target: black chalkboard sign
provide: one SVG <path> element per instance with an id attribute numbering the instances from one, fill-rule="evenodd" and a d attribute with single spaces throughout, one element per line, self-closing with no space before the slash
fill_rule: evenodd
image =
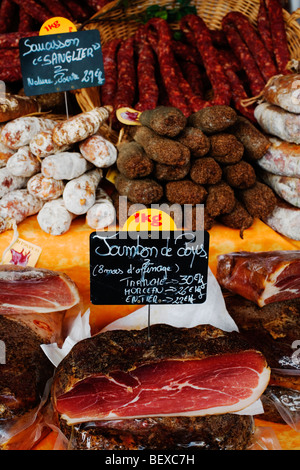
<path id="1" fill-rule="evenodd" d="M 124 232 L 95 232 L 90 235 L 90 276 L 91 302 L 95 305 L 123 305 L 186 304 L 202 304 L 206 299 L 208 264 L 209 234 L 204 232 L 197 236 L 197 232 L 187 232 L 176 231 L 168 233 L 166 238 L 163 232 L 137 232 L 135 238 L 124 237 Z"/>
<path id="2" fill-rule="evenodd" d="M 104 75 L 102 51 L 101 47 L 100 34 L 98 30 L 91 30 L 75 32 L 22 38 L 19 43 L 21 67 L 22 71 L 24 90 L 25 94 L 29 96 L 59 92 L 103 85 L 105 80 Z"/>

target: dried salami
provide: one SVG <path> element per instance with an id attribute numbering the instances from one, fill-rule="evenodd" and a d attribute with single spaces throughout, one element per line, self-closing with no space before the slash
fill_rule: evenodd
<path id="1" fill-rule="evenodd" d="M 279 73 L 284 74 L 288 74 L 287 66 L 290 59 L 290 55 L 284 21 L 282 7 L 279 0 L 266 0 L 266 3 L 268 11 L 271 28 L 273 48 Z"/>
<path id="2" fill-rule="evenodd" d="M 23 6 L 25 11 L 33 18 L 42 24 L 46 21 L 52 16 L 48 9 L 44 7 L 38 3 L 34 0 L 26 0 L 26 3 L 22 0 L 13 0 L 17 5 L 22 6 Z"/>
<path id="3" fill-rule="evenodd" d="M 274 53 L 270 23 L 268 13 L 265 2 L 265 0 L 260 0 L 260 6 L 258 15 L 257 20 L 257 28 L 260 35 L 265 45 L 265 46 L 273 58 Z"/>
<path id="4" fill-rule="evenodd" d="M 223 25 L 232 24 L 237 30 L 244 42 L 247 46 L 257 65 L 266 83 L 272 76 L 277 75 L 277 68 L 270 54 L 259 35 L 251 24 L 247 17 L 243 13 L 237 12 L 230 12 L 223 18 L 222 23 Z"/>
<path id="5" fill-rule="evenodd" d="M 234 53 L 240 62 L 246 74 L 251 92 L 253 96 L 257 96 L 261 92 L 265 85 L 265 81 L 262 76 L 259 69 L 248 48 L 242 39 L 240 35 L 233 25 L 228 23 L 223 23 L 222 27 L 226 35 L 229 44 Z"/>
<path id="6" fill-rule="evenodd" d="M 134 36 L 132 36 L 122 42 L 119 48 L 117 56 L 118 72 L 118 84 L 114 102 L 114 109 L 116 110 L 122 107 L 129 107 L 133 106 L 135 96 L 136 82 L 136 76 L 134 56 Z"/>
<path id="7" fill-rule="evenodd" d="M 2 0 L 0 8 L 0 33 L 4 33 L 9 32 L 13 23 L 13 20 L 16 9 L 16 7 L 15 3 L 11 0 Z"/>
<path id="8" fill-rule="evenodd" d="M 203 102 L 202 107 L 205 107 L 215 105 L 229 105 L 231 98 L 231 89 L 224 70 L 222 64 L 220 64 L 217 51 L 213 45 L 210 32 L 208 28 L 200 17 L 192 14 L 189 14 L 182 18 L 180 26 L 184 33 L 187 29 L 194 37 L 197 48 L 202 58 L 206 71 L 208 77 L 212 86 L 214 94 L 213 101 Z"/>
<path id="9" fill-rule="evenodd" d="M 105 83 L 101 86 L 100 90 L 101 94 L 101 102 L 103 106 L 108 105 L 112 105 L 114 101 L 114 97 L 116 93 L 117 87 L 118 76 L 117 71 L 117 51 L 120 45 L 121 41 L 120 39 L 113 39 L 106 44 L 103 48 L 103 62 L 105 79 Z"/>

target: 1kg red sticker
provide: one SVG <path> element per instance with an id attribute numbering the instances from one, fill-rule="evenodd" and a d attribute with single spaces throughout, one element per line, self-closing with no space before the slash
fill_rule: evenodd
<path id="1" fill-rule="evenodd" d="M 40 36 L 54 34 L 76 32 L 77 30 L 76 26 L 69 20 L 67 18 L 61 17 L 53 17 L 46 21 L 42 26 L 39 33 Z"/>

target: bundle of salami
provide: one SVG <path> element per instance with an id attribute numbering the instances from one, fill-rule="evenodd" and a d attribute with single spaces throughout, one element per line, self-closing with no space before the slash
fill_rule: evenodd
<path id="1" fill-rule="evenodd" d="M 13 227 L 32 215 L 37 214 L 39 224 L 42 230 L 53 235 L 61 235 L 69 229 L 73 219 L 80 215 L 86 215 L 87 222 L 92 228 L 99 229 L 111 224 L 115 218 L 115 211 L 109 195 L 100 187 L 104 169 L 114 164 L 117 157 L 117 151 L 114 145 L 99 133 L 100 127 L 110 116 L 110 108 L 102 107 L 58 122 L 48 118 L 33 116 L 24 116 L 8 122 L 1 129 L 0 168 L 0 231 L 2 232 Z"/>
<path id="2" fill-rule="evenodd" d="M 260 169 L 259 174 L 263 181 L 273 189 L 278 197 L 276 207 L 272 213 L 265 218 L 265 222 L 278 232 L 291 238 L 299 240 L 300 236 L 299 230 L 300 224 L 300 101 L 300 74 L 296 73 L 288 75 L 277 75 L 271 79 L 262 92 L 262 101 L 255 109 L 255 116 L 263 131 L 268 134 L 271 145 L 263 158 L 257 162 Z"/>
<path id="3" fill-rule="evenodd" d="M 119 207 L 120 196 L 127 198 L 130 212 L 138 203 L 147 206 L 158 203 L 166 203 L 172 208 L 174 204 L 191 206 L 192 217 L 196 217 L 196 206 L 204 203 L 205 211 L 204 229 L 209 230 L 216 221 L 232 228 L 240 229 L 241 237 L 244 230 L 251 226 L 255 217 L 261 218 L 266 217 L 274 210 L 276 199 L 271 188 L 257 180 L 253 166 L 256 161 L 264 156 L 271 142 L 247 119 L 237 115 L 234 109 L 224 105 L 215 105 L 201 110 L 186 118 L 179 109 L 172 107 L 158 107 L 153 110 L 143 111 L 140 116 L 141 126 L 136 126 L 132 132 L 132 139 L 120 145 L 117 161 L 118 175 L 115 181 L 116 192 L 112 197 L 120 220 Z M 194 230 L 204 228 L 193 225 Z"/>
<path id="4" fill-rule="evenodd" d="M 204 108 L 215 105 L 230 105 L 251 121 L 255 121 L 254 107 L 243 105 L 244 100 L 259 94 L 271 77 L 277 74 L 288 74 L 288 64 L 290 56 L 281 5 L 278 0 L 262 0 L 257 20 L 258 26 L 254 27 L 245 14 L 236 11 L 230 12 L 223 17 L 221 29 L 212 31 L 200 16 L 193 14 L 186 14 L 180 21 L 178 26 L 181 34 L 181 40 L 175 40 L 173 32 L 167 21 L 161 18 L 153 18 L 139 28 L 134 35 L 122 40 L 116 38 L 104 44 L 103 53 L 105 75 L 107 79 L 100 91 L 102 104 L 113 106 L 115 110 L 124 107 L 133 107 L 140 111 L 153 109 L 159 105 L 177 107 L 186 117 Z M 119 123 L 115 120 L 116 128 Z"/>

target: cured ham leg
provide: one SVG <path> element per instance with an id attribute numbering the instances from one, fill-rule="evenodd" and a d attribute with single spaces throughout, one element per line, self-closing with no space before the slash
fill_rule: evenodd
<path id="1" fill-rule="evenodd" d="M 246 252 L 230 253 L 218 256 L 217 277 L 218 281 L 222 287 L 245 298 L 254 302 L 261 307 L 270 303 L 292 299 L 300 298 L 300 250 L 293 251 Z"/>
<path id="2" fill-rule="evenodd" d="M 66 274 L 43 269 L 5 265 L 0 267 L 0 314 L 49 313 L 63 311 L 68 309 L 79 303 L 80 299 L 78 290 L 75 284 Z"/>
<path id="3" fill-rule="evenodd" d="M 201 416 L 235 412 L 248 407 L 260 397 L 268 384 L 270 372 L 263 354 L 249 347 L 238 332 L 226 333 L 207 324 L 192 328 L 177 328 L 167 325 L 152 325 L 151 340 L 147 340 L 148 329 L 107 331 L 77 344 L 59 366 L 54 379 L 52 394 L 55 409 L 68 424 L 107 419 L 119 419 L 155 416 Z"/>

